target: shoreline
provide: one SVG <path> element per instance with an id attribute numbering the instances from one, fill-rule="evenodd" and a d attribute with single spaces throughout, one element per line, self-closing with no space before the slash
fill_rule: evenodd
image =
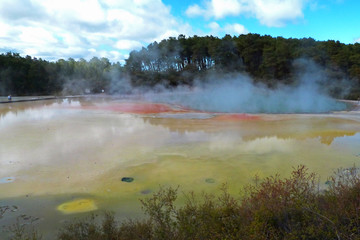
<path id="1" fill-rule="evenodd" d="M 0 104 L 12 103 L 25 102 L 37 101 L 48 100 L 53 100 L 62 99 L 73 98 L 92 97 L 105 97 L 102 95 L 72 95 L 70 96 L 29 96 L 13 97 L 11 101 L 7 100 L 7 98 L 8 97 L 0 97 L 0 99 L 4 98 L 5 100 L 0 100 Z"/>
<path id="2" fill-rule="evenodd" d="M 53 96 L 55 95 L 47 96 L 25 96 L 13 97 L 11 101 L 7 100 L 7 96 L 0 97 L 0 104 L 7 104 L 23 102 L 30 102 L 48 100 L 56 100 L 60 99 L 77 98 L 100 98 L 98 97 L 107 98 L 112 98 L 116 99 L 119 98 L 119 95 L 97 94 L 91 94 L 87 95 L 79 95 L 57 96 Z M 357 100 L 336 99 L 336 101 L 343 102 L 343 103 L 351 105 L 353 107 L 349 107 L 349 109 L 338 111 L 332 111 L 329 113 L 344 112 L 359 112 L 360 110 L 360 101 L 358 100 Z M 131 98 L 135 96 L 130 95 L 125 95 L 120 97 L 121 99 L 125 99 L 134 100 Z M 265 113 L 255 113 L 254 115 L 263 114 Z M 281 114 L 289 114 L 287 113 L 278 113 Z M 250 114 L 254 114 L 254 113 L 248 113 Z M 297 114 L 299 113 L 295 113 L 293 114 Z"/>

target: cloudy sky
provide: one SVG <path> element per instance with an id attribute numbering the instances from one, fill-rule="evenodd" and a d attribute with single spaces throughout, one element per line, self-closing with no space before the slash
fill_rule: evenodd
<path id="1" fill-rule="evenodd" d="M 360 1 L 356 0 L 180 0 L 40 0 L 0 0 L 0 53 L 5 53 L 9 51 L 53 61 L 62 58 L 67 59 L 71 57 L 77 59 L 82 58 L 89 59 L 94 56 L 101 57 L 106 57 L 115 62 L 125 59 L 130 51 L 171 36 L 176 37 L 181 33 L 187 36 L 198 35 L 211 35 L 222 37 L 226 34 L 235 35 L 250 33 L 258 33 L 262 35 L 281 36 L 288 38 L 296 38 L 311 37 L 317 40 L 338 40 L 344 43 L 351 43 L 360 42 Z"/>

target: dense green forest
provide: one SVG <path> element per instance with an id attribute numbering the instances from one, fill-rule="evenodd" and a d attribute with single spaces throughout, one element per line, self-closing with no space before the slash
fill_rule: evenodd
<path id="1" fill-rule="evenodd" d="M 55 62 L 50 62 L 45 60 L 34 58 L 30 56 L 22 57 L 17 53 L 8 53 L 0 55 L 0 95 L 5 95 L 9 94 L 16 95 L 39 95 L 62 94 L 82 94 L 86 92 L 98 93 L 109 85 L 111 74 L 109 73 L 120 72 L 122 68 L 119 63 L 110 63 L 109 59 L 95 57 L 88 61 L 81 59 L 77 61 L 71 58 L 67 60 L 61 59 Z"/>
<path id="2" fill-rule="evenodd" d="M 104 90 L 111 93 L 114 86 L 120 86 L 116 82 L 126 78 L 131 87 L 145 86 L 150 88 L 159 85 L 170 88 L 182 85 L 192 86 L 194 80 L 201 81 L 211 74 L 215 73 L 219 76 L 229 73 L 244 73 L 251 76 L 255 83 L 262 83 L 273 89 L 279 84 L 294 84 L 299 70 L 294 62 L 298 59 L 307 59 L 319 66 L 336 87 L 332 89 L 331 95 L 338 97 L 340 92 L 344 89 L 350 89 L 345 98 L 357 99 L 360 95 L 360 44 L 344 44 L 337 41 L 317 41 L 311 38 L 295 39 L 287 39 L 280 37 L 262 36 L 257 34 L 234 36 L 227 35 L 222 38 L 212 36 L 198 37 L 200 36 L 186 37 L 180 34 L 177 38 L 171 37 L 160 42 L 154 42 L 138 51 L 132 51 L 123 66 L 119 63 L 111 63 L 108 59 L 95 57 L 88 61 L 83 59 L 75 60 L 71 58 L 66 60 L 62 59 L 55 62 L 51 62 L 29 56 L 23 57 L 16 53 L 5 53 L 0 55 L 0 94 L 27 95 L 69 94 L 98 93 Z M 126 88 L 124 88 L 114 92 L 126 93 Z"/>

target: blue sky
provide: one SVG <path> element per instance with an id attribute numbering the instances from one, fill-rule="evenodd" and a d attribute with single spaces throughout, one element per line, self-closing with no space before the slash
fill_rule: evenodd
<path id="1" fill-rule="evenodd" d="M 353 43 L 360 39 L 360 1 L 354 0 L 339 0 L 297 1 L 267 1 L 268 2 L 274 2 L 274 6 L 285 2 L 293 2 L 293 7 L 298 1 L 302 7 L 301 11 L 302 15 L 297 17 L 295 13 L 293 18 L 289 17 L 283 20 L 280 26 L 272 24 L 268 25 L 259 21 L 259 18 L 250 13 L 246 13 L 234 15 L 225 15 L 220 18 L 211 17 L 205 18 L 200 15 L 195 17 L 186 14 L 186 10 L 192 5 L 197 5 L 204 8 L 209 1 L 196 1 L 190 0 L 179 2 L 168 0 L 163 0 L 164 3 L 170 5 L 172 14 L 187 21 L 199 31 L 208 32 L 207 26 L 210 22 L 214 21 L 221 25 L 232 24 L 238 23 L 242 25 L 251 33 L 258 33 L 262 35 L 281 36 L 288 38 L 296 38 L 311 37 L 317 40 L 338 40 L 344 43 Z M 248 2 L 246 1 L 236 1 L 239 2 Z M 224 3 L 227 1 L 219 1 Z M 290 12 L 293 9 L 289 8 Z M 280 18 L 282 16 L 276 15 Z"/>
<path id="2" fill-rule="evenodd" d="M 131 50 L 136 50 L 154 41 L 159 41 L 170 36 L 177 37 L 180 33 L 188 36 L 197 35 L 201 36 L 210 35 L 222 37 L 226 34 L 235 35 L 250 33 L 257 33 L 262 35 L 281 36 L 287 38 L 296 38 L 311 37 L 317 40 L 337 40 L 346 44 L 360 42 L 360 1 L 356 0 L 184 0 L 180 1 L 172 0 L 37 0 L 0 0 L 0 52 L 16 51 L 24 56 L 28 55 L 52 61 L 62 58 L 89 59 L 94 56 L 108 58 L 112 61 L 124 61 Z"/>

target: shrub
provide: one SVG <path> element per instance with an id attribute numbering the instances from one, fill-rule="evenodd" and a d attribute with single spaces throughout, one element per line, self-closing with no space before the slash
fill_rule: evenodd
<path id="1" fill-rule="evenodd" d="M 173 240 L 192 239 L 345 239 L 360 239 L 360 181 L 359 170 L 355 168 L 345 170 L 341 169 L 328 180 L 329 185 L 326 190 L 320 190 L 318 178 L 315 173 L 308 173 L 308 169 L 304 166 L 299 166 L 293 170 L 289 178 L 282 179 L 279 175 L 266 178 L 261 182 L 245 187 L 241 198 L 236 198 L 228 193 L 226 184 L 222 185 L 219 196 L 204 193 L 199 196 L 192 192 L 185 194 L 186 201 L 181 207 L 176 204 L 178 188 L 162 188 L 150 197 L 140 200 L 147 218 L 139 220 L 130 219 L 119 224 L 115 220 L 113 213 L 106 213 L 102 224 L 95 224 L 94 217 L 83 221 L 70 223 L 60 231 L 59 239 L 63 240 L 78 239 L 107 239 L 111 240 L 120 239 L 128 240 L 133 239 L 169 239 Z"/>
<path id="2" fill-rule="evenodd" d="M 40 219 L 35 217 L 24 215 L 20 215 L 22 216 L 17 217 L 15 223 L 9 226 L 6 230 L 9 234 L 10 232 L 9 239 L 12 240 L 40 240 L 42 239 L 42 235 L 38 233 L 38 232 L 35 228 L 35 223 Z"/>
<path id="3" fill-rule="evenodd" d="M 323 196 L 321 206 L 326 213 L 329 219 L 331 219 L 337 227 L 339 235 L 342 239 L 360 239 L 360 170 L 354 166 L 354 167 L 346 169 L 338 169 L 336 173 L 329 179 L 329 187 Z"/>

